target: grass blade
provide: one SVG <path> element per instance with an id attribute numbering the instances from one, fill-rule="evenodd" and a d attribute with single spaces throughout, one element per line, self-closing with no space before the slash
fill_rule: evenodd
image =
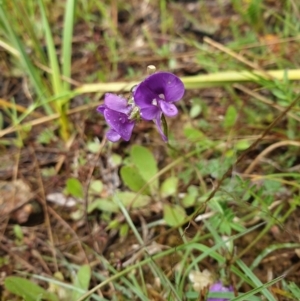
<path id="1" fill-rule="evenodd" d="M 63 35 L 62 48 L 62 75 L 67 78 L 71 78 L 71 67 L 72 47 L 72 43 L 73 29 L 75 10 L 76 5 L 77 1 L 75 0 L 68 0 L 66 4 L 65 10 L 64 23 Z M 69 82 L 65 81 L 64 81 L 63 85 L 65 90 L 69 90 L 70 86 Z"/>
<path id="2" fill-rule="evenodd" d="M 255 284 L 256 288 L 260 288 L 262 294 L 270 301 L 276 301 L 275 297 L 272 295 L 270 291 L 265 288 L 266 283 L 264 286 L 263 284 L 256 276 L 245 264 L 242 260 L 238 259 L 236 262 L 236 263 L 241 269 L 243 271 L 245 275 L 247 275 L 250 280 Z M 277 279 L 274 283 L 278 281 Z M 272 281 L 270 285 L 273 283 Z"/>
<path id="3" fill-rule="evenodd" d="M 53 89 L 55 94 L 60 94 L 62 91 L 62 86 L 60 76 L 60 71 L 57 57 L 53 38 L 49 24 L 46 14 L 45 8 L 42 0 L 38 0 L 38 1 L 40 8 L 44 30 L 45 32 L 47 49 L 50 66 L 50 67 L 52 71 L 51 80 Z"/>
<path id="4" fill-rule="evenodd" d="M 221 86 L 232 83 L 245 82 L 258 82 L 265 76 L 259 72 L 239 71 L 227 71 L 225 72 L 220 72 L 203 75 L 184 77 L 181 78 L 184 84 L 186 89 L 195 89 L 212 87 L 217 86 Z M 117 82 L 113 83 L 106 83 L 86 84 L 79 87 L 74 91 L 79 94 L 85 93 L 100 92 L 108 92 L 106 91 L 114 92 L 125 91 L 129 92 L 134 85 L 138 84 L 138 82 Z M 287 72 L 284 70 L 274 70 L 267 72 L 270 76 L 279 80 L 283 80 L 287 76 L 288 80 L 293 81 L 300 80 L 300 69 L 294 69 Z"/>
<path id="5" fill-rule="evenodd" d="M 23 70 L 25 70 L 28 75 L 37 95 L 41 99 L 44 108 L 47 114 L 52 114 L 53 112 L 50 106 L 43 101 L 50 95 L 49 91 L 42 81 L 41 76 L 39 72 L 35 66 L 34 66 L 25 50 L 24 45 L 18 37 L 11 25 L 7 17 L 10 14 L 6 10 L 3 3 L 0 3 L 0 18 L 2 22 L 2 25 L 8 39 L 12 45 L 9 47 L 10 53 L 17 54 L 16 57 L 20 60 Z M 4 40 L 1 44 L 8 45 Z"/>

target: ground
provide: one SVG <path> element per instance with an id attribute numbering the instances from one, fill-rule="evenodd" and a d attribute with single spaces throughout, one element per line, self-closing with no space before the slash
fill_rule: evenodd
<path id="1" fill-rule="evenodd" d="M 253 279 L 249 274 L 242 280 L 234 270 L 236 266 L 245 273 L 237 262 L 241 260 L 263 284 L 282 276 L 286 283 L 293 282 L 300 285 L 299 166 L 299 101 L 285 112 L 299 91 L 296 83 L 272 78 L 246 83 L 234 82 L 198 88 L 188 88 L 182 100 L 178 105 L 180 112 L 176 118 L 168 119 L 170 144 L 164 143 L 151 122 L 141 121 L 135 128 L 130 142 L 107 143 L 104 139 L 107 127 L 104 118 L 94 110 L 104 100 L 103 92 L 79 94 L 70 100 L 69 115 L 69 138 L 62 140 L 56 114 L 47 114 L 41 106 L 19 123 L 28 125 L 16 129 L 11 108 L 19 116 L 35 101 L 36 95 L 29 78 L 17 62 L 15 57 L 0 45 L 0 112 L 3 117 L 0 148 L 1 159 L 0 168 L 0 300 L 20 300 L 4 286 L 5 278 L 14 275 L 34 279 L 43 287 L 49 290 L 49 282 L 28 275 L 55 277 L 66 283 L 74 283 L 74 269 L 86 264 L 92 267 L 92 277 L 88 285 L 90 289 L 111 275 L 147 258 L 124 213 L 120 210 L 103 208 L 97 200 L 109 200 L 119 191 L 123 192 L 132 190 L 120 173 L 122 166 L 133 166 L 132 150 L 135 145 L 146 147 L 154 157 L 158 171 L 164 170 L 159 177 L 158 192 L 147 192 L 146 206 L 127 204 L 130 219 L 140 234 L 150 256 L 172 249 L 169 255 L 153 260 L 177 289 L 176 276 L 185 251 L 179 247 L 198 239 L 205 247 L 214 248 L 219 240 L 235 234 L 233 250 L 217 249 L 224 262 L 208 255 L 196 265 L 200 270 L 208 269 L 215 279 L 224 279 L 241 293 L 253 290 Z M 296 22 L 300 9 L 295 0 L 285 4 L 278 1 L 241 1 L 132 1 L 128 2 L 112 1 L 99 4 L 78 3 L 73 35 L 71 86 L 73 90 L 87 83 L 141 81 L 146 75 L 147 65 L 155 65 L 158 70 L 170 71 L 181 77 L 209 74 L 224 71 L 295 69 L 299 66 L 299 40 Z M 62 50 L 63 4 L 45 2 L 58 57 Z M 135 271 L 137 281 L 144 282 L 150 300 L 170 300 L 152 274 L 150 265 L 143 265 L 143 273 Z M 130 296 L 116 285 L 125 286 L 125 279 L 113 282 L 100 290 L 107 300 L 129 300 Z M 166 218 L 165 208 L 180 208 L 187 219 L 180 227 L 171 225 Z M 293 300 L 282 279 L 268 289 L 276 300 Z M 49 71 L 35 55 L 29 33 L 26 48 L 36 66 L 45 72 L 43 80 L 47 82 Z M 162 187 L 168 178 L 177 178 L 175 190 L 166 193 Z M 188 265 L 205 251 L 194 249 Z M 191 195 L 196 191 L 195 200 L 186 205 L 187 195 Z M 40 41 L 47 55 L 45 38 L 38 33 Z M 13 3 L 12 16 L 22 19 Z M 129 91 L 119 91 L 124 96 L 130 95 Z M 185 289 L 191 286 L 186 276 Z M 0 38 L 5 37 L 2 25 Z"/>

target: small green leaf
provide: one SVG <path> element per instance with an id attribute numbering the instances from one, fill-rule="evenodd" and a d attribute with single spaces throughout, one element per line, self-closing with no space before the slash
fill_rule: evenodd
<path id="1" fill-rule="evenodd" d="M 244 226 L 238 223 L 232 222 L 231 223 L 231 228 L 237 231 L 237 232 L 241 232 L 240 233 L 246 230 Z"/>
<path id="2" fill-rule="evenodd" d="M 113 167 L 117 167 L 117 166 L 121 165 L 122 161 L 122 157 L 120 155 L 113 153 L 110 157 L 111 165 L 112 163 Z"/>
<path id="3" fill-rule="evenodd" d="M 95 180 L 91 182 L 89 188 L 89 193 L 96 194 L 100 194 L 103 188 L 103 183 L 99 180 Z"/>
<path id="4" fill-rule="evenodd" d="M 151 198 L 149 196 L 145 195 L 138 195 L 138 197 L 136 193 L 130 192 L 119 192 L 118 191 L 117 196 L 122 202 L 126 207 L 130 205 L 133 208 L 139 208 L 143 207 L 147 205 L 151 202 Z M 135 200 L 132 204 L 132 200 L 135 199 Z M 136 195 L 137 197 L 136 199 Z"/>
<path id="5" fill-rule="evenodd" d="M 16 224 L 15 226 L 14 224 L 13 230 L 16 237 L 19 241 L 22 241 L 23 239 L 23 233 L 22 229 L 20 225 Z"/>
<path id="6" fill-rule="evenodd" d="M 279 192 L 282 188 L 282 183 L 279 181 L 274 180 L 270 179 L 265 179 L 263 182 L 264 192 L 267 194 L 272 194 L 274 195 Z"/>
<path id="7" fill-rule="evenodd" d="M 214 211 L 224 214 L 224 210 L 222 206 L 221 205 L 222 198 L 223 197 L 215 195 L 217 196 L 215 196 L 209 201 L 208 206 Z"/>
<path id="8" fill-rule="evenodd" d="M 169 177 L 162 183 L 160 191 L 161 191 L 161 195 L 162 197 L 166 197 L 174 195 L 176 193 L 178 184 L 178 178 L 176 177 Z"/>
<path id="9" fill-rule="evenodd" d="M 193 185 L 190 185 L 188 188 L 188 192 L 182 200 L 182 203 L 185 208 L 186 208 L 190 207 L 194 205 L 196 201 L 196 198 L 199 194 L 199 188 Z"/>
<path id="10" fill-rule="evenodd" d="M 67 192 L 73 196 L 74 197 L 79 198 L 83 198 L 84 194 L 83 192 L 83 188 L 81 184 L 78 179 L 74 178 L 69 178 L 67 181 L 66 186 Z"/>
<path id="11" fill-rule="evenodd" d="M 77 221 L 82 220 L 82 219 L 84 215 L 84 213 L 83 208 L 80 208 L 75 211 L 72 211 L 70 215 L 71 218 L 75 221 Z"/>
<path id="12" fill-rule="evenodd" d="M 120 226 L 120 221 L 119 221 L 115 219 L 113 220 L 110 222 L 109 221 L 108 228 L 109 229 L 118 229 Z"/>
<path id="13" fill-rule="evenodd" d="M 238 141 L 237 141 L 235 146 L 237 150 L 244 150 L 248 148 L 249 148 L 250 144 L 249 140 L 240 140 Z"/>
<path id="14" fill-rule="evenodd" d="M 233 126 L 234 126 L 235 123 L 237 118 L 237 112 L 234 106 L 230 105 L 227 110 L 225 116 L 224 121 L 223 123 L 225 128 L 229 128 Z"/>
<path id="15" fill-rule="evenodd" d="M 196 198 L 195 196 L 188 194 L 187 195 L 186 194 L 182 200 L 182 205 L 186 208 L 193 206 L 195 204 Z"/>
<path id="16" fill-rule="evenodd" d="M 101 147 L 101 144 L 97 141 L 92 141 L 87 143 L 87 148 L 89 152 L 94 153 L 98 153 Z"/>
<path id="17" fill-rule="evenodd" d="M 165 222 L 170 226 L 176 226 L 182 223 L 185 219 L 186 215 L 185 210 L 181 207 L 177 205 L 172 205 L 166 204 L 163 206 L 163 210 L 164 218 Z"/>
<path id="18" fill-rule="evenodd" d="M 26 132 L 24 133 L 29 133 L 31 131 L 32 127 L 32 125 L 30 124 L 23 124 L 22 127 L 22 131 Z"/>
<path id="19" fill-rule="evenodd" d="M 119 233 L 122 238 L 127 237 L 129 231 L 129 227 L 128 224 L 122 224 L 120 228 Z"/>
<path id="20" fill-rule="evenodd" d="M 201 114 L 202 110 L 202 108 L 200 104 L 193 104 L 191 109 L 190 112 L 190 116 L 191 118 L 195 118 Z"/>
<path id="21" fill-rule="evenodd" d="M 188 139 L 192 141 L 202 138 L 204 136 L 202 132 L 196 129 L 195 129 L 188 127 L 184 129 L 184 134 L 186 137 Z"/>
<path id="22" fill-rule="evenodd" d="M 78 271 L 75 279 L 73 282 L 75 287 L 78 288 L 82 289 L 86 291 L 88 290 L 90 282 L 91 276 L 91 269 L 89 265 L 84 265 L 80 267 Z M 73 291 L 71 300 L 75 300 L 79 299 L 82 295 L 83 294 L 77 291 Z"/>
<path id="23" fill-rule="evenodd" d="M 112 200 L 108 199 L 97 198 L 97 199 L 90 204 L 89 205 L 87 210 L 89 214 L 90 213 L 95 210 L 98 209 L 98 210 L 108 212 L 115 213 L 119 212 L 119 208 L 118 207 Z"/>
<path id="24" fill-rule="evenodd" d="M 132 191 L 136 192 L 140 190 L 146 183 L 139 173 L 137 169 L 133 167 L 127 166 L 123 166 L 120 171 L 120 174 L 123 181 L 125 185 L 129 187 Z M 145 193 L 149 193 L 149 188 L 142 192 Z"/>
<path id="25" fill-rule="evenodd" d="M 48 128 L 44 129 L 38 136 L 37 139 L 39 143 L 48 145 L 52 140 L 55 140 L 55 136 L 54 131 Z"/>
<path id="26" fill-rule="evenodd" d="M 132 163 L 133 162 L 142 178 L 147 182 L 158 173 L 158 170 L 156 161 L 152 153 L 146 148 L 142 146 L 134 145 L 131 149 L 130 155 L 131 159 Z M 158 179 L 155 180 L 155 181 L 150 184 L 150 187 L 152 192 L 158 189 Z"/>
<path id="27" fill-rule="evenodd" d="M 10 276 L 5 278 L 4 284 L 6 289 L 12 293 L 22 298 L 26 301 L 46 300 L 53 301 L 58 301 L 58 297 L 53 294 L 48 292 L 44 289 L 36 284 L 26 279 L 19 277 L 14 276 Z"/>
<path id="28" fill-rule="evenodd" d="M 287 94 L 285 93 L 281 90 L 277 89 L 273 89 L 272 92 L 274 96 L 282 100 L 287 100 Z"/>

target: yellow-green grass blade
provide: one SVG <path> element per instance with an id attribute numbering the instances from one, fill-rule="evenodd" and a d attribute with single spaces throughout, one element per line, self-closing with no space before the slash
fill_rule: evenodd
<path id="1" fill-rule="evenodd" d="M 258 71 L 227 71 L 223 72 L 213 73 L 210 74 L 185 77 L 181 78 L 185 85 L 185 89 L 194 89 L 205 88 L 243 82 L 255 82 L 259 83 L 262 78 L 265 79 L 265 75 Z M 119 91 L 129 92 L 134 85 L 138 84 L 138 82 L 115 82 L 113 83 L 104 83 L 86 84 L 79 87 L 75 89 L 75 93 L 81 94 L 85 93 L 104 92 L 121 92 Z M 300 80 L 300 69 L 295 69 L 291 70 L 272 70 L 267 72 L 271 77 L 277 80 L 282 80 L 286 77 L 291 81 Z"/>
<path id="2" fill-rule="evenodd" d="M 53 91 L 56 95 L 61 93 L 63 91 L 62 86 L 61 79 L 61 75 L 59 67 L 58 60 L 55 47 L 54 42 L 49 23 L 47 18 L 43 0 L 38 0 L 39 5 L 42 18 L 42 20 L 43 28 L 45 33 L 47 52 L 48 52 L 48 56 L 50 67 L 52 71 L 51 78 L 52 86 L 54 91 Z"/>

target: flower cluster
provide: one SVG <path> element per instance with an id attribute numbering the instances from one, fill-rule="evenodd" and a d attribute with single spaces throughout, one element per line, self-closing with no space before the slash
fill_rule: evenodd
<path id="1" fill-rule="evenodd" d="M 164 141 L 168 140 L 162 125 L 162 121 L 164 116 L 172 117 L 177 115 L 178 111 L 174 103 L 178 101 L 183 97 L 185 89 L 181 80 L 173 74 L 168 72 L 158 72 L 149 76 L 137 86 L 133 91 L 132 99 L 128 100 L 120 96 L 114 94 L 108 93 L 105 95 L 104 104 L 97 108 L 98 112 L 104 115 L 106 121 L 110 128 L 106 134 L 107 139 L 113 142 L 117 141 L 121 138 L 129 142 L 135 124 L 139 119 L 148 120 L 153 120 L 156 125 L 161 136 Z"/>

